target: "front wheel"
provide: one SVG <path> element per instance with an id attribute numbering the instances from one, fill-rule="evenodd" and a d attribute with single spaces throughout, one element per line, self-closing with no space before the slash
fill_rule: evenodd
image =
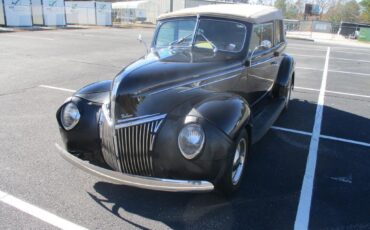
<path id="1" fill-rule="evenodd" d="M 244 129 L 243 131 L 235 143 L 235 149 L 232 156 L 228 158 L 228 164 L 227 169 L 218 187 L 225 195 L 231 195 L 239 189 L 243 175 L 244 170 L 248 154 L 248 134 Z"/>

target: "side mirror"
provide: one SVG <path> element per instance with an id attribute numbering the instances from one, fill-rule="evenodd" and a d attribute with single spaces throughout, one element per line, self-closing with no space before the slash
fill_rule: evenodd
<path id="1" fill-rule="evenodd" d="M 267 40 L 263 40 L 260 45 L 260 48 L 265 50 L 268 49 L 272 48 L 272 44 L 271 41 Z"/>
<path id="2" fill-rule="evenodd" d="M 144 44 L 146 51 L 147 55 L 148 53 L 148 47 L 146 43 L 143 39 L 142 35 L 140 34 L 139 33 L 137 40 L 142 44 Z"/>
<path id="3" fill-rule="evenodd" d="M 259 46 L 255 47 L 250 56 L 245 63 L 246 66 L 249 67 L 252 65 L 252 59 L 254 55 L 255 52 L 261 50 L 266 50 L 272 48 L 272 44 L 271 41 L 267 40 L 263 40 Z"/>

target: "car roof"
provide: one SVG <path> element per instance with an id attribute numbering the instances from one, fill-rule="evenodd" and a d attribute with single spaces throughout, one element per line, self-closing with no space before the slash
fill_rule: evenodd
<path id="1" fill-rule="evenodd" d="M 268 6 L 259 5 L 241 4 L 216 4 L 212 5 L 208 5 L 191 8 L 188 8 L 173 12 L 160 15 L 157 20 L 163 20 L 163 19 L 180 17 L 193 16 L 210 16 L 240 20 L 252 23 L 261 23 L 269 21 L 283 19 L 283 16 L 281 11 L 274 7 Z"/>

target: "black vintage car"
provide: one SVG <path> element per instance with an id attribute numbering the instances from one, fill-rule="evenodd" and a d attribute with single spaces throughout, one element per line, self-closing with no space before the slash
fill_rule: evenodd
<path id="1" fill-rule="evenodd" d="M 160 16 L 150 50 L 146 55 L 126 67 L 112 80 L 97 82 L 82 88 L 64 103 L 57 112 L 57 119 L 65 148 L 57 145 L 63 157 L 80 168 L 114 183 L 148 189 L 170 191 L 210 191 L 216 188 L 228 193 L 236 191 L 240 185 L 248 154 L 252 144 L 258 141 L 268 130 L 283 110 L 287 108 L 294 83 L 294 60 L 284 52 L 286 45 L 281 12 L 272 7 L 241 4 L 233 4 L 204 6 L 186 9 Z"/>

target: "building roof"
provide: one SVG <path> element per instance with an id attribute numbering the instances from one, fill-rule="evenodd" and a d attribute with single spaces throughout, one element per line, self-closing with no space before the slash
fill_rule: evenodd
<path id="1" fill-rule="evenodd" d="M 198 16 L 196 15 L 205 16 L 211 16 L 227 18 L 236 19 L 253 23 L 261 23 L 272 20 L 283 19 L 283 16 L 281 11 L 273 7 L 260 5 L 240 4 L 215 4 L 213 5 L 206 5 L 192 8 L 188 8 L 181 10 L 161 15 L 157 19 L 159 20 L 176 17 L 193 16 Z"/>

